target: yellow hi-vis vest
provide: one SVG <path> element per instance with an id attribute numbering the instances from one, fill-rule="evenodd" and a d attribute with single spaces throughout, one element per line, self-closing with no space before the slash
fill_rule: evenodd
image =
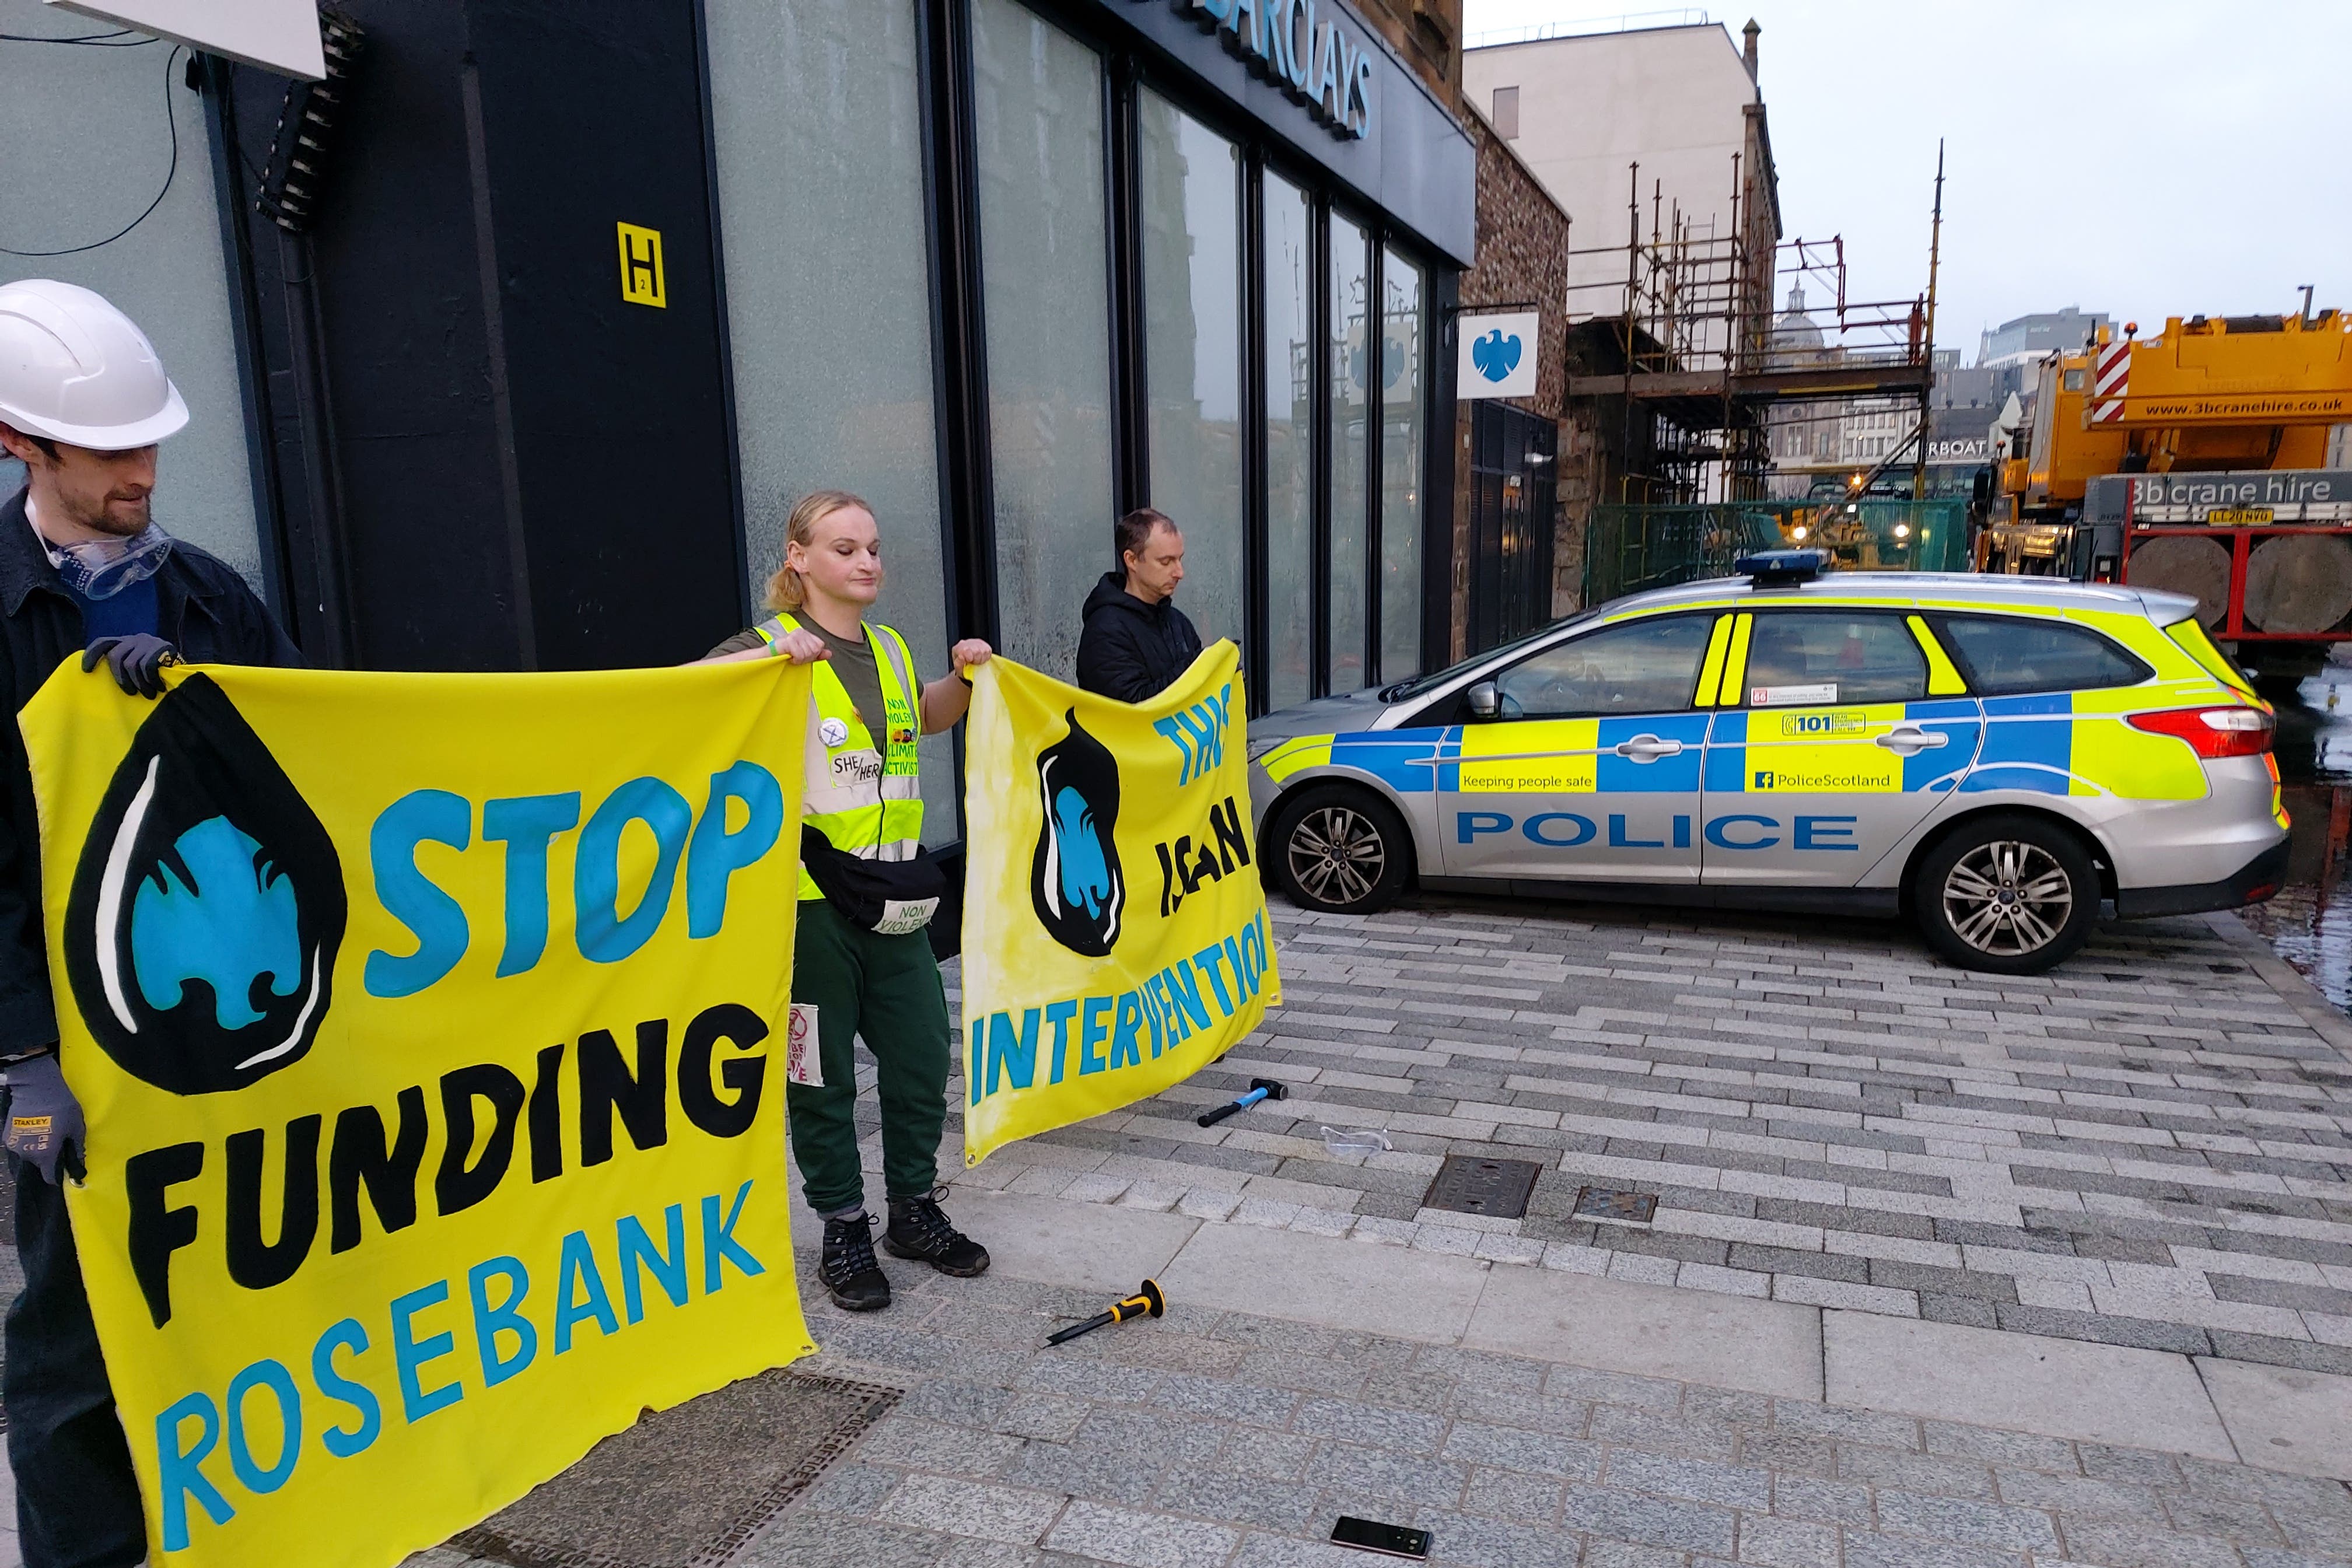
<path id="1" fill-rule="evenodd" d="M 812 717 L 806 736 L 803 822 L 815 826 L 837 849 L 858 857 L 889 861 L 911 859 L 919 844 L 924 812 L 918 784 L 919 689 L 910 651 L 901 636 L 887 626 L 867 624 L 864 629 L 875 654 L 884 705 L 882 745 L 827 662 L 820 661 L 812 668 Z M 753 628 L 772 649 L 785 636 L 803 627 L 792 615 L 781 614 Z M 804 867 L 800 873 L 799 898 L 803 901 L 824 897 Z"/>

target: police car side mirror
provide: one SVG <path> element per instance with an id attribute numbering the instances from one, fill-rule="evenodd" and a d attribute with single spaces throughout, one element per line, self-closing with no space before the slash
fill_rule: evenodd
<path id="1" fill-rule="evenodd" d="M 1495 719 L 1499 716 L 1500 698 L 1496 684 L 1491 680 L 1481 680 L 1468 689 L 1465 697 L 1467 710 L 1473 718 L 1483 721 Z"/>

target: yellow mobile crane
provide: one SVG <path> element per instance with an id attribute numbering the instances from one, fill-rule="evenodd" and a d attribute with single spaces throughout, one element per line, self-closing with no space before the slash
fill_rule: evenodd
<path id="1" fill-rule="evenodd" d="M 2237 646 L 2242 660 L 2284 670 L 2307 665 L 2333 641 L 2352 640 L 2352 458 L 2344 448 L 2352 426 L 2352 315 L 2306 310 L 2279 316 L 2170 318 L 2160 335 L 2138 341 L 2135 323 L 2117 340 L 2105 327 L 2086 349 L 2043 362 L 2029 427 L 2000 470 L 1999 491 L 1975 552 L 1979 570 L 2128 582 L 2194 595 L 2207 627 Z"/>

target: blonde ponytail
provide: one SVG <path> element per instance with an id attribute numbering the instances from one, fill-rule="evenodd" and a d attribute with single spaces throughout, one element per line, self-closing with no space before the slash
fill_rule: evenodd
<path id="1" fill-rule="evenodd" d="M 863 499 L 846 490 L 824 489 L 809 492 L 795 502 L 786 521 L 784 559 L 769 581 L 765 595 L 766 608 L 784 614 L 797 614 L 805 602 L 805 588 L 800 575 L 790 564 L 789 549 L 795 542 L 806 549 L 812 542 L 814 524 L 836 511 L 853 508 L 873 512 Z"/>

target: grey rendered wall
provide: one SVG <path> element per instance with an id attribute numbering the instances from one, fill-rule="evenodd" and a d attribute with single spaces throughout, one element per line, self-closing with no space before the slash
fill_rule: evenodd
<path id="1" fill-rule="evenodd" d="M 36 258 L 0 254 L 0 278 L 52 277 L 101 292 L 141 323 L 190 406 L 190 425 L 162 447 L 153 517 L 171 532 L 220 555 L 261 591 L 261 560 L 241 395 L 232 344 L 227 274 L 203 102 L 184 85 L 184 50 L 166 67 L 172 45 L 107 48 L 0 41 L 0 247 L 42 251 L 84 245 L 121 229 L 153 198 L 173 164 L 165 99 L 178 125 L 178 163 L 168 193 L 152 216 L 121 240 L 77 255 Z M 107 26 L 28 0 L 0 0 L 0 34 L 73 37 L 110 31 Z M 19 466 L 0 460 L 0 486 L 12 494 L 23 477 Z"/>

